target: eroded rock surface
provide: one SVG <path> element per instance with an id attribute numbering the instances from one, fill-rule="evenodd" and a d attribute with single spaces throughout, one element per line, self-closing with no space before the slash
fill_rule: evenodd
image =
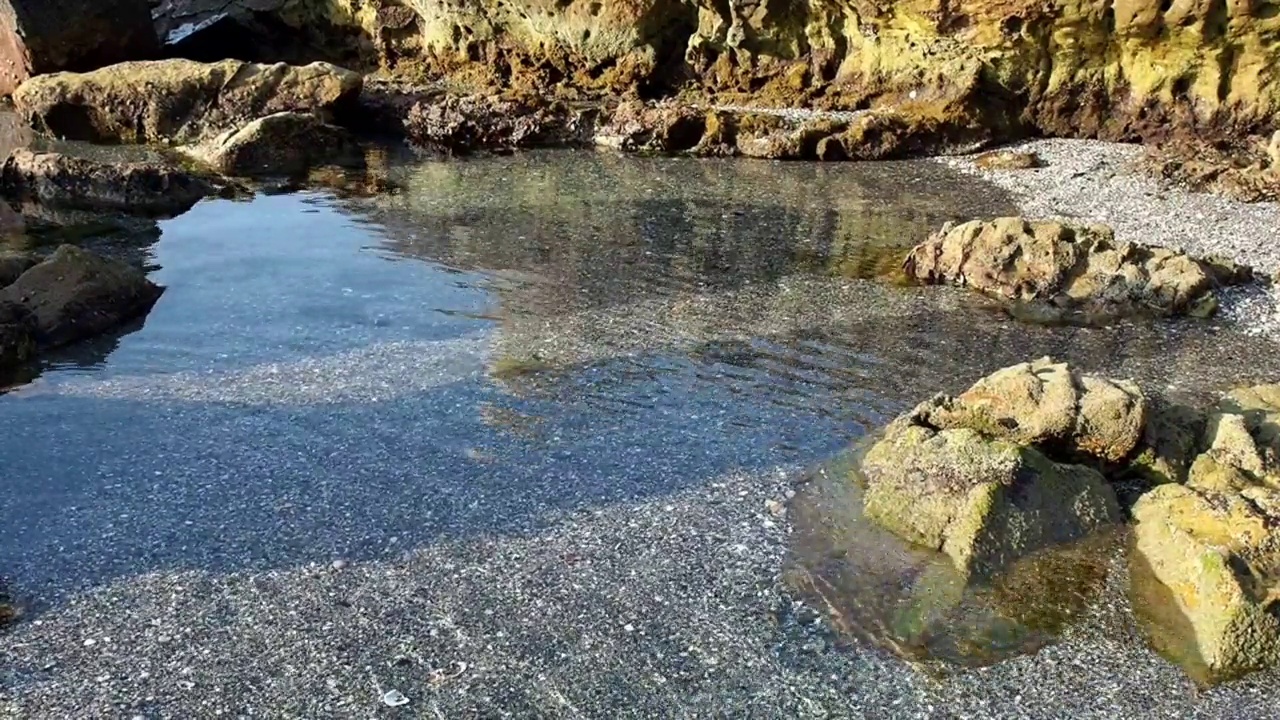
<path id="1" fill-rule="evenodd" d="M 155 56 L 159 49 L 147 0 L 3 0 L 0 4 L 0 94 L 9 94 L 30 76 L 64 70 L 87 70 L 127 60 L 147 59 Z"/>
<path id="2" fill-rule="evenodd" d="M 321 61 L 298 67 L 284 64 L 264 65 L 231 60 L 207 64 L 185 60 L 123 63 L 87 73 L 58 73 L 31 78 L 13 94 L 15 107 L 35 128 L 64 138 L 97 142 L 150 143 L 195 143 L 256 119 L 280 112 L 309 112 L 327 116 L 355 107 L 363 82 L 361 75 Z"/>
<path id="3" fill-rule="evenodd" d="M 1169 654 L 1202 681 L 1223 680 L 1280 663 L 1280 532 L 1280 491 L 1253 485 L 1239 490 L 1206 488 L 1194 482 L 1186 486 L 1171 484 L 1159 486 L 1139 499 L 1133 509 L 1136 558 L 1165 589 L 1177 613 L 1158 623 L 1153 634 L 1158 648 Z"/>
<path id="4" fill-rule="evenodd" d="M 312 167 L 328 164 L 353 164 L 361 159 L 359 146 L 349 132 L 343 128 L 326 122 L 314 114 L 286 112 L 274 114 L 250 122 L 241 128 L 227 132 L 205 144 L 184 149 L 186 154 L 222 174 L 245 177 L 260 176 L 295 176 L 304 174 Z"/>
<path id="5" fill-rule="evenodd" d="M 41 348 L 54 348 L 97 335 L 148 312 L 164 291 L 140 271 L 121 262 L 105 258 L 71 245 L 63 245 L 40 263 L 29 269 L 15 282 L 0 292 L 0 305 L 11 302 L 30 314 L 35 342 Z"/>
<path id="6" fill-rule="evenodd" d="M 1112 231 L 1104 226 L 1079 227 L 1054 221 L 1034 221 L 1010 217 L 948 225 L 912 250 L 904 265 L 907 276 L 923 284 L 959 284 L 1012 303 L 1030 303 L 1063 316 L 1104 317 L 1139 314 L 1207 316 L 1217 310 L 1216 286 L 1239 282 L 1246 273 L 1238 268 L 1228 268 L 1169 249 L 1117 242 Z"/>
<path id="7" fill-rule="evenodd" d="M 938 396 L 894 421 L 861 460 L 860 469 L 866 481 L 865 509 L 867 516 L 909 541 L 944 552 L 963 573 L 989 577 L 1019 558 L 1046 547 L 1077 539 L 1119 520 L 1119 509 L 1113 492 L 1097 469 L 1068 461 L 1092 457 L 1094 464 L 1119 461 L 1135 448 L 1144 428 L 1145 401 L 1134 386 L 1078 373 L 1047 358 L 998 371 L 957 397 Z"/>
<path id="8" fill-rule="evenodd" d="M 175 215 L 186 211 L 201 199 L 217 192 L 217 188 L 210 182 L 179 168 L 159 163 L 108 163 L 51 152 L 38 152 L 22 149 L 13 152 L 0 170 L 0 192 L 13 200 L 30 200 L 55 208 L 116 211 L 145 215 Z"/>

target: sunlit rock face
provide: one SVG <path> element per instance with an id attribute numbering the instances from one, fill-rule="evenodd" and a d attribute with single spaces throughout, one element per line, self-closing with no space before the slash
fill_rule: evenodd
<path id="1" fill-rule="evenodd" d="M 225 15 L 253 16 L 261 27 L 303 29 L 314 47 L 422 77 L 447 77 L 457 83 L 485 88 L 664 93 L 693 86 L 725 99 L 763 105 L 812 105 L 844 109 L 893 105 L 923 116 L 941 115 L 1010 132 L 1032 129 L 1055 134 L 1119 139 L 1160 136 L 1189 127 L 1230 131 L 1267 129 L 1280 106 L 1275 34 L 1280 28 L 1280 14 L 1271 2 L 1233 3 L 1226 0 L 1084 2 L 1073 0 L 1003 2 L 912 0 L 906 2 L 755 0 L 257 0 L 166 0 L 156 11 L 161 30 L 170 40 Z"/>

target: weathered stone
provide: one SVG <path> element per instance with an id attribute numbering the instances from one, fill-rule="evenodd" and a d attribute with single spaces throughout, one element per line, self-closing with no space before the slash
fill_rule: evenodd
<path id="1" fill-rule="evenodd" d="M 404 127 L 409 140 L 416 145 L 433 150 L 462 154 L 481 149 L 508 149 L 533 145 L 559 145 L 575 140 L 579 134 L 576 117 L 560 104 L 480 96 L 444 96 L 433 100 L 416 103 L 409 109 Z"/>
<path id="2" fill-rule="evenodd" d="M 971 221 L 955 226 L 948 225 L 912 250 L 904 265 L 908 276 L 923 284 L 956 283 L 1009 302 L 1034 303 L 1065 313 L 1085 313 L 1094 318 L 1133 314 L 1180 315 L 1205 315 L 1217 308 L 1214 290 L 1219 274 L 1205 263 L 1178 251 L 1115 241 L 1112 231 L 1104 226 L 1078 227 L 1052 221 L 1032 221 L 1011 217 L 985 221 Z"/>
<path id="3" fill-rule="evenodd" d="M 864 508 L 867 516 L 907 540 L 945 553 L 963 574 L 984 577 L 994 575 L 1019 558 L 1046 547 L 1077 539 L 1120 519 L 1115 497 L 1101 475 L 1088 467 L 1053 462 L 1037 449 L 1002 440 L 992 440 L 969 428 L 938 430 L 918 424 L 917 418 L 906 416 L 890 425 L 884 438 L 872 446 L 862 460 L 861 469 L 867 484 Z"/>
<path id="4" fill-rule="evenodd" d="M 0 170 L 0 192 L 11 199 L 30 200 L 51 206 L 75 209 L 120 211 L 145 215 L 175 215 L 186 211 L 201 199 L 218 191 L 210 182 L 178 168 L 158 163 L 134 163 L 112 164 L 50 152 L 35 152 L 23 149 L 14 151 Z"/>
<path id="5" fill-rule="evenodd" d="M 154 57 L 159 48 L 147 0 L 4 0 L 0 5 L 0 95 L 7 95 L 31 76 L 65 70 L 88 70 L 117 62 Z"/>
<path id="6" fill-rule="evenodd" d="M 628 151 L 647 151 L 671 153 L 691 150 L 699 144 L 707 130 L 708 116 L 685 104 L 650 105 L 639 101 L 623 102 L 610 113 L 607 121 L 595 129 L 593 140 L 597 146 Z"/>
<path id="7" fill-rule="evenodd" d="M 34 254 L 23 252 L 0 250 L 0 290 L 17 280 L 20 275 L 39 261 Z"/>
<path id="8" fill-rule="evenodd" d="M 1280 498 L 1280 492 L 1255 485 L 1238 490 L 1168 485 L 1159 486 L 1139 499 L 1133 508 L 1135 553 L 1168 595 L 1161 603 L 1135 602 L 1138 613 L 1150 615 L 1155 645 L 1203 681 L 1223 680 L 1280 663 Z M 1176 612 L 1158 612 L 1170 604 Z"/>
<path id="9" fill-rule="evenodd" d="M 1019 445 L 1038 445 L 1069 458 L 1087 458 L 1108 463 L 1120 463 L 1132 453 L 1143 436 L 1146 419 L 1146 402 L 1138 388 L 1131 383 L 1081 374 L 1047 357 L 1005 368 L 982 379 L 956 398 L 941 398 L 922 404 L 915 412 L 923 424 L 940 429 L 971 428 L 987 437 L 1008 440 Z"/>
<path id="10" fill-rule="evenodd" d="M 57 347 L 94 336 L 148 312 L 164 291 L 140 271 L 121 262 L 104 258 L 70 245 L 63 245 L 42 262 L 28 270 L 15 282 L 0 292 L 0 302 L 16 303 L 29 312 L 34 323 L 34 338 L 41 348 Z"/>
<path id="11" fill-rule="evenodd" d="M 302 66 L 256 64 L 230 60 L 207 64 L 184 60 L 123 63 L 88 73 L 59 73 L 36 77 L 23 84 L 14 94 L 15 107 L 37 129 L 66 138 L 98 142 L 153 143 L 192 143 L 204 140 L 258 118 L 281 112 L 314 112 L 327 117 L 354 108 L 362 87 L 361 75 L 321 61 Z"/>
<path id="12" fill-rule="evenodd" d="M 229 131 L 205 144 L 184 149 L 189 156 L 223 174 L 235 176 L 295 176 L 304 174 L 312 167 L 328 164 L 352 164 L 362 159 L 358 144 L 346 129 L 328 123 L 314 114 L 285 112 L 254 120 L 237 130 Z"/>
<path id="13" fill-rule="evenodd" d="M 1039 156 L 1032 152 L 1023 152 L 1008 150 L 999 150 L 981 154 L 974 158 L 974 164 L 977 168 L 992 170 L 1014 170 L 1033 169 L 1042 167 L 1043 163 Z"/>

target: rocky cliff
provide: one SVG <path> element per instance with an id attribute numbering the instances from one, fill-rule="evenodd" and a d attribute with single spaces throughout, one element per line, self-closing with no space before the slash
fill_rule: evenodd
<path id="1" fill-rule="evenodd" d="M 846 109 L 908 104 L 945 113 L 977 113 L 982 121 L 1051 134 L 1126 139 L 1159 137 L 1178 127 L 1238 132 L 1270 130 L 1280 105 L 1280 86 L 1275 61 L 1280 58 L 1280 4 L 1272 0 L 715 0 L 274 0 L 257 0 L 256 7 L 275 4 L 288 25 L 358 28 L 365 59 L 423 76 L 443 76 L 473 86 L 566 88 L 660 95 L 695 89 L 730 102 Z"/>

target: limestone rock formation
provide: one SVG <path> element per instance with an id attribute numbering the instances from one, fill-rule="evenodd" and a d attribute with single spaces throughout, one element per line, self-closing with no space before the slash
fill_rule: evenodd
<path id="1" fill-rule="evenodd" d="M 256 64 L 230 60 L 207 64 L 184 60 L 123 63 L 87 73 L 58 73 L 31 78 L 13 94 L 16 108 L 35 128 L 64 138 L 97 142 L 150 143 L 195 143 L 259 118 L 280 112 L 313 112 L 327 117 L 355 107 L 363 83 L 361 75 L 321 61 L 302 66 Z"/>
<path id="2" fill-rule="evenodd" d="M 104 258 L 71 245 L 63 245 L 43 261 L 26 271 L 17 281 L 0 291 L 0 305 L 10 303 L 18 305 L 32 317 L 34 341 L 41 348 L 53 348 L 97 335 L 149 311 L 164 291 L 149 280 L 142 272 L 121 262 Z"/>
<path id="3" fill-rule="evenodd" d="M 202 145 L 185 149 L 185 153 L 222 174 L 242 177 L 263 176 L 295 176 L 306 173 L 310 168 L 326 164 L 348 164 L 356 162 L 361 158 L 358 145 L 349 132 L 343 128 L 327 123 L 314 114 L 285 112 L 254 120 L 239 129 L 229 131 Z"/>
<path id="4" fill-rule="evenodd" d="M 218 191 L 210 182 L 178 168 L 158 163 L 131 163 L 115 164 L 50 152 L 37 152 L 21 149 L 13 152 L 0 169 L 0 192 L 10 199 L 30 200 L 55 208 L 117 211 L 145 215 L 176 215 L 186 211 L 201 199 Z"/>
<path id="5" fill-rule="evenodd" d="M 912 250 L 904 265 L 908 277 L 925 284 L 959 284 L 1012 303 L 1032 303 L 1064 316 L 1107 317 L 1137 314 L 1206 316 L 1216 310 L 1215 286 L 1240 281 L 1241 270 L 1221 268 L 1209 260 L 1198 260 L 1178 251 L 1115 241 L 1112 231 L 1104 226 L 1079 227 L 1053 221 L 1033 221 L 1010 217 L 948 225 Z"/>
<path id="6" fill-rule="evenodd" d="M 577 117 L 562 105 L 510 98 L 448 95 L 416 103 L 409 108 L 404 124 L 404 130 L 409 140 L 415 144 L 433 150 L 462 154 L 481 149 L 508 149 L 533 145 L 558 145 L 576 141 L 579 135 Z"/>
<path id="7" fill-rule="evenodd" d="M 0 5 L 0 94 L 7 95 L 30 76 L 64 70 L 88 70 L 114 63 L 153 57 L 159 49 L 147 0 L 4 0 Z"/>
<path id="8" fill-rule="evenodd" d="M 998 371 L 957 397 L 938 396 L 894 421 L 861 460 L 860 471 L 866 482 L 865 513 L 904 539 L 945 552 L 963 573 L 990 576 L 1019 558 L 1046 547 L 1077 539 L 1118 520 L 1119 511 L 1114 494 L 1097 469 L 1070 462 L 1079 459 L 1098 464 L 1122 460 L 1136 445 L 1144 427 L 1145 401 L 1133 385 L 1080 374 L 1047 358 Z"/>
<path id="9" fill-rule="evenodd" d="M 1146 399 L 1133 383 L 1082 374 L 1047 357 L 1031 362 L 1010 366 L 981 379 L 958 397 L 936 399 L 918 408 L 917 412 L 924 424 L 941 429 L 973 428 L 990 437 L 1010 440 L 1016 444 L 1042 446 L 1063 457 L 1096 459 L 1108 463 L 1117 463 L 1128 457 L 1142 438 L 1146 421 Z"/>

